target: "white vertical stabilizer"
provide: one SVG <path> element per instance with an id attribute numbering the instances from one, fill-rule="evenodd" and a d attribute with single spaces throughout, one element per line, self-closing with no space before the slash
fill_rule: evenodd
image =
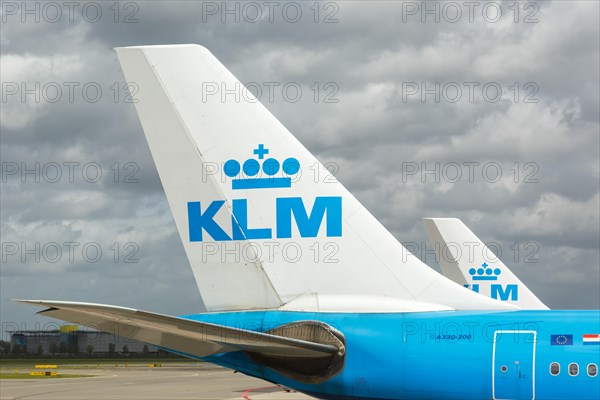
<path id="1" fill-rule="evenodd" d="M 515 305 L 523 309 L 537 310 L 538 309 L 545 310 L 549 308 L 537 298 L 512 272 L 499 258 L 495 257 L 493 252 L 459 219 L 453 218 L 425 218 L 423 221 L 429 237 L 435 249 L 443 274 L 447 277 L 460 284 L 473 289 L 480 293 Z"/>
<path id="2" fill-rule="evenodd" d="M 414 256 L 407 257 L 407 251 L 315 158 L 206 48 L 196 45 L 175 45 L 117 48 L 118 56 L 127 80 L 139 86 L 135 104 L 177 226 L 204 302 L 209 311 L 275 308 L 305 294 L 352 295 L 371 295 L 441 304 L 456 309 L 514 309 L 514 307 L 467 290 L 428 267 Z"/>

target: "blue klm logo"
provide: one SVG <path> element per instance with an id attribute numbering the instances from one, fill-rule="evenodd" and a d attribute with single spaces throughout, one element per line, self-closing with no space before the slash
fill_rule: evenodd
<path id="1" fill-rule="evenodd" d="M 504 301 L 510 300 L 513 301 L 518 301 L 518 284 L 509 284 L 504 286 L 500 284 L 490 284 L 490 297 Z M 497 281 L 502 272 L 500 268 L 488 268 L 489 266 L 485 261 L 480 268 L 470 268 L 468 271 L 473 281 Z M 472 290 L 479 293 L 481 285 L 477 284 L 470 285 L 468 284 L 464 287 L 471 287 Z"/>
<path id="2" fill-rule="evenodd" d="M 469 272 L 473 280 L 497 280 L 499 275 L 501 274 L 501 270 L 498 268 L 493 269 L 488 267 L 487 269 L 488 265 L 485 261 L 482 265 L 483 268 L 477 268 L 479 269 L 471 268 Z"/>
<path id="3" fill-rule="evenodd" d="M 281 164 L 276 158 L 269 158 L 263 161 L 262 165 L 255 159 L 248 159 L 241 165 L 239 161 L 232 159 L 228 160 L 224 165 L 224 174 L 233 179 L 232 184 L 232 190 L 249 189 L 286 188 L 291 187 L 291 177 L 274 177 L 281 170 L 288 175 L 294 175 L 298 173 L 300 169 L 300 162 L 295 158 L 291 157 L 284 160 Z M 257 156 L 259 160 L 263 160 L 270 151 L 263 144 L 259 144 L 257 148 L 252 151 Z M 261 171 L 267 176 L 262 178 L 257 177 Z M 237 178 L 242 171 L 247 178 Z"/>
<path id="4" fill-rule="evenodd" d="M 274 205 L 276 221 L 274 229 L 269 227 L 255 228 L 248 228 L 248 199 L 231 199 L 231 228 L 227 231 L 215 221 L 216 215 L 225 203 L 225 200 L 214 200 L 203 210 L 200 202 L 188 202 L 187 207 L 188 213 L 189 241 L 194 242 L 200 242 L 204 240 L 204 232 L 208 233 L 214 241 L 250 240 L 280 238 L 292 238 L 292 220 L 294 220 L 300 237 L 304 238 L 317 237 L 324 220 L 326 237 L 342 237 L 342 198 L 338 196 L 316 196 L 311 210 L 307 211 L 303 197 L 291 197 L 275 198 Z M 267 158 L 262 165 L 255 159 L 247 159 L 241 167 L 239 162 L 232 159 L 227 161 L 224 166 L 224 171 L 227 176 L 232 178 L 232 190 L 254 189 L 291 188 L 291 177 L 274 177 L 281 168 L 286 175 L 294 175 L 300 171 L 300 162 L 295 158 L 289 157 L 280 164 L 275 158 Z M 253 151 L 260 161 L 270 152 L 262 143 Z M 267 177 L 257 177 L 261 169 Z M 237 178 L 242 170 L 247 178 Z"/>

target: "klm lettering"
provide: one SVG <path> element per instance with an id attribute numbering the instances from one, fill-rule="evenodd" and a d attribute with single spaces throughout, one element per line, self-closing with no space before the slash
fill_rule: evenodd
<path id="1" fill-rule="evenodd" d="M 519 296 L 518 295 L 518 285 L 514 284 L 503 285 L 499 284 L 492 284 L 490 287 L 490 297 L 497 300 L 506 301 L 510 300 L 513 301 L 517 301 Z M 480 285 L 476 284 L 470 285 L 466 284 L 465 287 L 470 288 L 474 291 L 478 293 L 480 292 Z"/>
<path id="2" fill-rule="evenodd" d="M 294 222 L 301 238 L 316 238 L 325 222 L 324 232 L 327 237 L 342 237 L 342 197 L 316 197 L 312 210 L 307 210 L 303 199 L 299 197 L 290 197 L 288 198 L 277 198 L 275 204 L 276 224 L 274 228 L 270 227 L 252 228 L 248 227 L 248 205 L 246 199 L 232 199 L 232 207 L 231 226 L 225 227 L 220 226 L 214 218 L 225 203 L 224 199 L 211 202 L 204 210 L 200 202 L 188 202 L 189 241 L 194 242 L 200 242 L 205 240 L 204 232 L 208 234 L 214 241 L 253 240 L 279 238 L 292 238 L 294 230 L 292 228 Z"/>

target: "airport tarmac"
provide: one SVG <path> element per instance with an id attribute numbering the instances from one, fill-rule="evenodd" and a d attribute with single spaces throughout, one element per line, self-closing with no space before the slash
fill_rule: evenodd
<path id="1" fill-rule="evenodd" d="M 176 400 L 203 399 L 290 400 L 313 399 L 297 392 L 287 392 L 273 384 L 222 368 L 202 363 L 179 364 L 165 364 L 160 368 L 151 368 L 144 364 L 113 367 L 85 368 L 72 367 L 56 370 L 60 373 L 94 375 L 93 377 L 32 379 L 0 379 L 0 400 L 28 399 L 37 400 L 79 400 L 83 399 L 94 400 L 164 400 L 169 399 Z"/>

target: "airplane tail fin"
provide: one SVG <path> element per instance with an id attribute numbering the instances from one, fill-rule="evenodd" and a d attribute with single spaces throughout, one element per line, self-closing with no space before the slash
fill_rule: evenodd
<path id="1" fill-rule="evenodd" d="M 298 303 L 319 305 L 319 295 L 370 295 L 419 302 L 441 304 L 440 309 L 508 309 L 507 305 L 468 291 L 429 268 L 409 253 L 261 103 L 204 47 L 196 45 L 171 45 L 116 48 L 126 79 L 139 87 L 135 105 L 188 258 L 207 310 L 212 311 L 278 308 L 304 296 L 314 296 Z"/>
<path id="2" fill-rule="evenodd" d="M 539 300 L 504 264 L 460 219 L 452 218 L 424 218 L 423 221 L 430 240 L 434 246 L 443 274 L 455 282 L 496 299 L 506 301 L 523 309 L 549 309 L 546 305 Z"/>

